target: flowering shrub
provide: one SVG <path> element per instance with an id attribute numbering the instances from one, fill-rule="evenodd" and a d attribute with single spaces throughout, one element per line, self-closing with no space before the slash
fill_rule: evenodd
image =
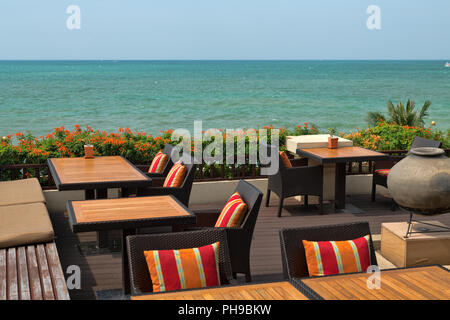
<path id="1" fill-rule="evenodd" d="M 171 141 L 173 130 L 161 131 L 160 135 L 155 137 L 144 132 L 133 132 L 128 128 L 119 128 L 117 133 L 95 130 L 88 126 L 82 129 L 79 125 L 75 125 L 74 130 L 70 131 L 63 127 L 55 128 L 52 133 L 37 138 L 30 134 L 16 133 L 17 144 L 13 142 L 13 135 L 6 136 L 1 139 L 0 154 L 0 165 L 17 164 L 34 164 L 45 163 L 48 158 L 69 157 L 80 157 L 84 155 L 84 144 L 90 144 L 94 145 L 94 155 L 102 156 L 120 155 L 137 164 L 149 164 L 157 152 L 164 148 L 164 144 L 171 143 L 175 145 L 176 141 Z M 317 129 L 306 124 L 297 127 L 292 131 L 280 127 L 280 145 L 283 149 L 287 135 L 313 134 L 317 133 Z M 254 131 L 257 141 L 259 141 L 259 131 L 254 129 L 234 131 L 235 151 L 237 151 L 237 140 L 245 138 L 245 149 L 247 156 L 249 151 L 249 133 Z M 268 133 L 268 141 L 271 142 L 271 131 L 274 126 L 264 126 Z M 201 141 L 203 150 L 214 138 Z M 219 131 L 223 138 L 225 147 L 226 133 Z M 190 151 L 194 152 L 194 148 Z"/>
<path id="2" fill-rule="evenodd" d="M 94 144 L 95 155 L 102 156 L 121 155 L 136 164 L 149 164 L 156 153 L 168 143 L 178 143 L 170 140 L 173 130 L 162 131 L 159 136 L 148 135 L 144 132 L 133 132 L 128 128 L 121 128 L 115 133 L 110 133 L 103 131 L 95 130 L 88 126 L 82 129 L 76 124 L 74 130 L 70 131 L 63 127 L 57 128 L 51 133 L 37 138 L 30 134 L 17 133 L 14 137 L 17 142 L 13 142 L 14 135 L 5 136 L 1 139 L 0 152 L 0 165 L 21 164 L 34 164 L 45 163 L 48 158 L 67 157 L 80 157 L 84 155 L 84 144 Z M 348 134 L 342 132 L 340 136 L 352 140 L 355 145 L 375 150 L 407 150 L 415 136 L 442 141 L 444 148 L 450 148 L 450 131 L 446 134 L 423 127 L 410 127 L 380 122 L 374 127 L 362 130 L 358 129 Z M 303 135 L 320 133 L 316 127 L 305 122 L 303 125 L 299 125 L 292 129 L 279 128 L 279 142 L 281 150 L 285 150 L 286 137 L 290 135 Z M 237 152 L 237 141 L 245 138 L 245 154 L 249 155 L 249 134 L 253 131 L 258 142 L 260 138 L 258 129 L 247 129 L 249 130 L 234 131 L 235 153 Z M 273 126 L 266 126 L 262 128 L 267 130 L 267 139 L 270 144 Z M 216 138 L 201 140 L 203 151 Z M 218 130 L 222 136 L 225 150 L 227 137 L 224 131 Z M 196 150 L 192 148 L 192 153 Z"/>
<path id="3" fill-rule="evenodd" d="M 356 131 L 348 134 L 342 132 L 340 135 L 345 138 L 353 141 L 354 145 L 374 150 L 408 150 L 412 142 L 416 136 L 422 137 L 427 139 L 443 141 L 443 148 L 450 148 L 450 142 L 449 140 L 450 132 L 445 135 L 442 131 L 434 131 L 430 128 L 423 127 L 405 126 L 381 121 L 374 127 L 361 130 L 356 127 Z"/>

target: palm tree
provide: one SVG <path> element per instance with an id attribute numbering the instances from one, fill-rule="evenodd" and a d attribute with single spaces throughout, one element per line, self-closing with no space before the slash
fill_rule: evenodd
<path id="1" fill-rule="evenodd" d="M 406 106 L 401 102 L 395 106 L 390 99 L 387 104 L 387 109 L 389 118 L 390 119 L 386 122 L 393 123 L 400 125 L 415 126 L 423 126 L 425 122 L 424 123 L 424 118 L 429 115 L 428 110 L 432 103 L 430 100 L 426 100 L 419 113 L 415 109 L 415 101 L 408 99 Z M 386 117 L 380 112 L 368 112 L 366 119 L 370 126 L 374 126 L 381 120 L 386 121 Z"/>
<path id="2" fill-rule="evenodd" d="M 386 121 L 384 114 L 380 112 L 368 112 L 366 117 L 365 119 L 371 128 L 372 127 L 376 126 L 378 122 L 382 121 Z"/>

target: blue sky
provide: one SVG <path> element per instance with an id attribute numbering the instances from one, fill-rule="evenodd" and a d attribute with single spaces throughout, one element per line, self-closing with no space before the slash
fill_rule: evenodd
<path id="1" fill-rule="evenodd" d="M 450 60 L 450 1 L 446 0 L 340 0 L 134 0 L 130 1 L 120 0 L 0 0 L 0 59 L 431 59 Z M 68 30 L 66 26 L 67 15 L 66 10 L 69 5 L 78 5 L 81 10 L 81 30 Z M 370 5 L 378 5 L 381 10 L 381 30 L 368 30 L 366 9 Z"/>

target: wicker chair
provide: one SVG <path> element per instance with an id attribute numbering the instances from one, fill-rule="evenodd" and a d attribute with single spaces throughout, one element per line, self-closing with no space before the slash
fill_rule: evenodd
<path id="1" fill-rule="evenodd" d="M 166 177 L 170 170 L 173 165 L 172 157 L 172 153 L 176 151 L 176 147 L 170 144 L 166 144 L 162 152 L 167 155 L 167 161 L 163 170 L 161 173 L 151 173 L 147 172 L 146 175 L 152 178 L 159 178 Z"/>
<path id="2" fill-rule="evenodd" d="M 247 282 L 251 282 L 250 261 L 250 251 L 253 234 L 263 195 L 261 191 L 251 184 L 243 180 L 240 180 L 234 192 L 238 192 L 241 197 L 247 205 L 248 209 L 243 221 L 239 227 L 219 228 L 226 230 L 230 253 L 233 276 L 234 278 L 238 272 L 244 274 Z M 197 218 L 197 223 L 195 227 L 186 226 L 185 230 L 194 229 L 219 229 L 214 227 L 217 220 L 222 210 L 193 210 Z"/>
<path id="3" fill-rule="evenodd" d="M 306 166 L 287 168 L 282 160 L 277 149 L 269 145 L 270 151 L 278 153 L 279 161 L 279 169 L 276 174 L 268 176 L 268 185 L 266 197 L 266 207 L 269 206 L 271 190 L 272 191 L 279 196 L 278 217 L 281 217 L 282 208 L 284 199 L 289 197 L 301 195 L 305 196 L 305 206 L 308 207 L 308 195 L 314 195 L 319 197 L 320 214 L 323 214 L 323 166 Z"/>
<path id="4" fill-rule="evenodd" d="M 358 222 L 356 223 L 344 224 L 321 226 L 300 228 L 282 229 L 279 231 L 282 256 L 283 274 L 286 279 L 306 277 L 309 276 L 305 254 L 302 240 L 317 241 L 339 241 L 348 240 L 370 235 L 370 253 L 371 265 L 377 265 L 376 257 L 368 222 Z"/>
<path id="5" fill-rule="evenodd" d="M 162 187 L 164 179 L 152 178 L 152 187 L 142 188 L 137 189 L 137 196 L 142 196 L 165 195 L 173 195 L 181 202 L 186 206 L 190 205 L 189 204 L 189 200 L 195 175 L 197 165 L 193 163 L 193 158 L 189 164 L 184 164 L 186 167 L 186 174 L 183 182 L 180 187 Z"/>
<path id="6" fill-rule="evenodd" d="M 187 232 L 128 236 L 126 242 L 128 253 L 130 281 L 131 283 L 131 294 L 136 295 L 146 293 L 151 293 L 153 289 L 152 283 L 145 257 L 143 251 L 152 250 L 170 250 L 192 248 L 199 247 L 217 242 L 220 242 L 219 253 L 219 273 L 222 286 L 233 282 L 226 234 L 224 230 L 216 229 L 214 230 L 207 230 Z"/>
<path id="7" fill-rule="evenodd" d="M 372 184 L 371 201 L 374 202 L 376 195 L 376 185 L 380 185 L 387 188 L 387 177 L 391 168 L 395 165 L 396 162 L 401 161 L 402 157 L 395 156 L 391 156 L 389 160 L 380 161 L 374 162 L 374 171 L 373 175 Z M 410 150 L 415 148 L 422 147 L 432 147 L 439 148 L 442 146 L 442 142 L 433 140 L 426 139 L 421 137 L 415 137 L 411 145 Z M 395 208 L 395 206 L 392 207 Z"/>

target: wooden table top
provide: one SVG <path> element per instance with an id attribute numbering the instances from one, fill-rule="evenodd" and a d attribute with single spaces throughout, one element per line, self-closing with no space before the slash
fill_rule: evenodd
<path id="1" fill-rule="evenodd" d="M 367 286 L 367 279 L 371 274 L 363 273 L 331 276 L 303 279 L 300 280 L 325 300 L 437 300 L 442 299 L 446 300 L 450 299 L 450 275 L 449 271 L 437 266 L 431 266 L 427 267 L 418 267 L 403 269 L 387 270 L 381 271 L 380 277 L 381 281 L 380 289 L 369 289 Z"/>
<path id="2" fill-rule="evenodd" d="M 359 147 L 351 146 L 353 147 L 340 147 L 335 149 L 323 148 L 307 148 L 297 149 L 297 154 L 304 157 L 312 158 L 320 162 L 325 163 L 336 162 L 359 161 L 379 160 L 388 158 L 388 155 L 378 152 Z"/>
<path id="3" fill-rule="evenodd" d="M 48 159 L 49 166 L 56 184 L 59 190 L 64 190 L 80 188 L 97 187 L 118 187 L 133 182 L 137 186 L 151 185 L 151 179 L 138 169 L 126 159 L 120 156 L 106 156 L 104 157 L 96 157 L 92 159 L 78 158 L 56 158 Z"/>
<path id="4" fill-rule="evenodd" d="M 86 231 L 82 227 L 83 224 L 107 223 L 111 224 L 115 222 L 122 224 L 133 221 L 137 222 L 166 221 L 169 223 L 175 219 L 183 220 L 187 223 L 191 222 L 195 223 L 195 214 L 193 213 L 175 198 L 171 195 L 165 196 L 155 196 L 127 198 L 107 199 L 90 200 L 80 201 L 68 201 L 67 206 L 71 225 L 74 230 Z"/>
<path id="5" fill-rule="evenodd" d="M 299 291 L 290 283 L 286 281 L 281 282 L 265 283 L 234 286 L 226 286 L 218 288 L 187 290 L 174 292 L 158 293 L 148 295 L 132 296 L 130 300 L 308 300 L 308 298 Z"/>

